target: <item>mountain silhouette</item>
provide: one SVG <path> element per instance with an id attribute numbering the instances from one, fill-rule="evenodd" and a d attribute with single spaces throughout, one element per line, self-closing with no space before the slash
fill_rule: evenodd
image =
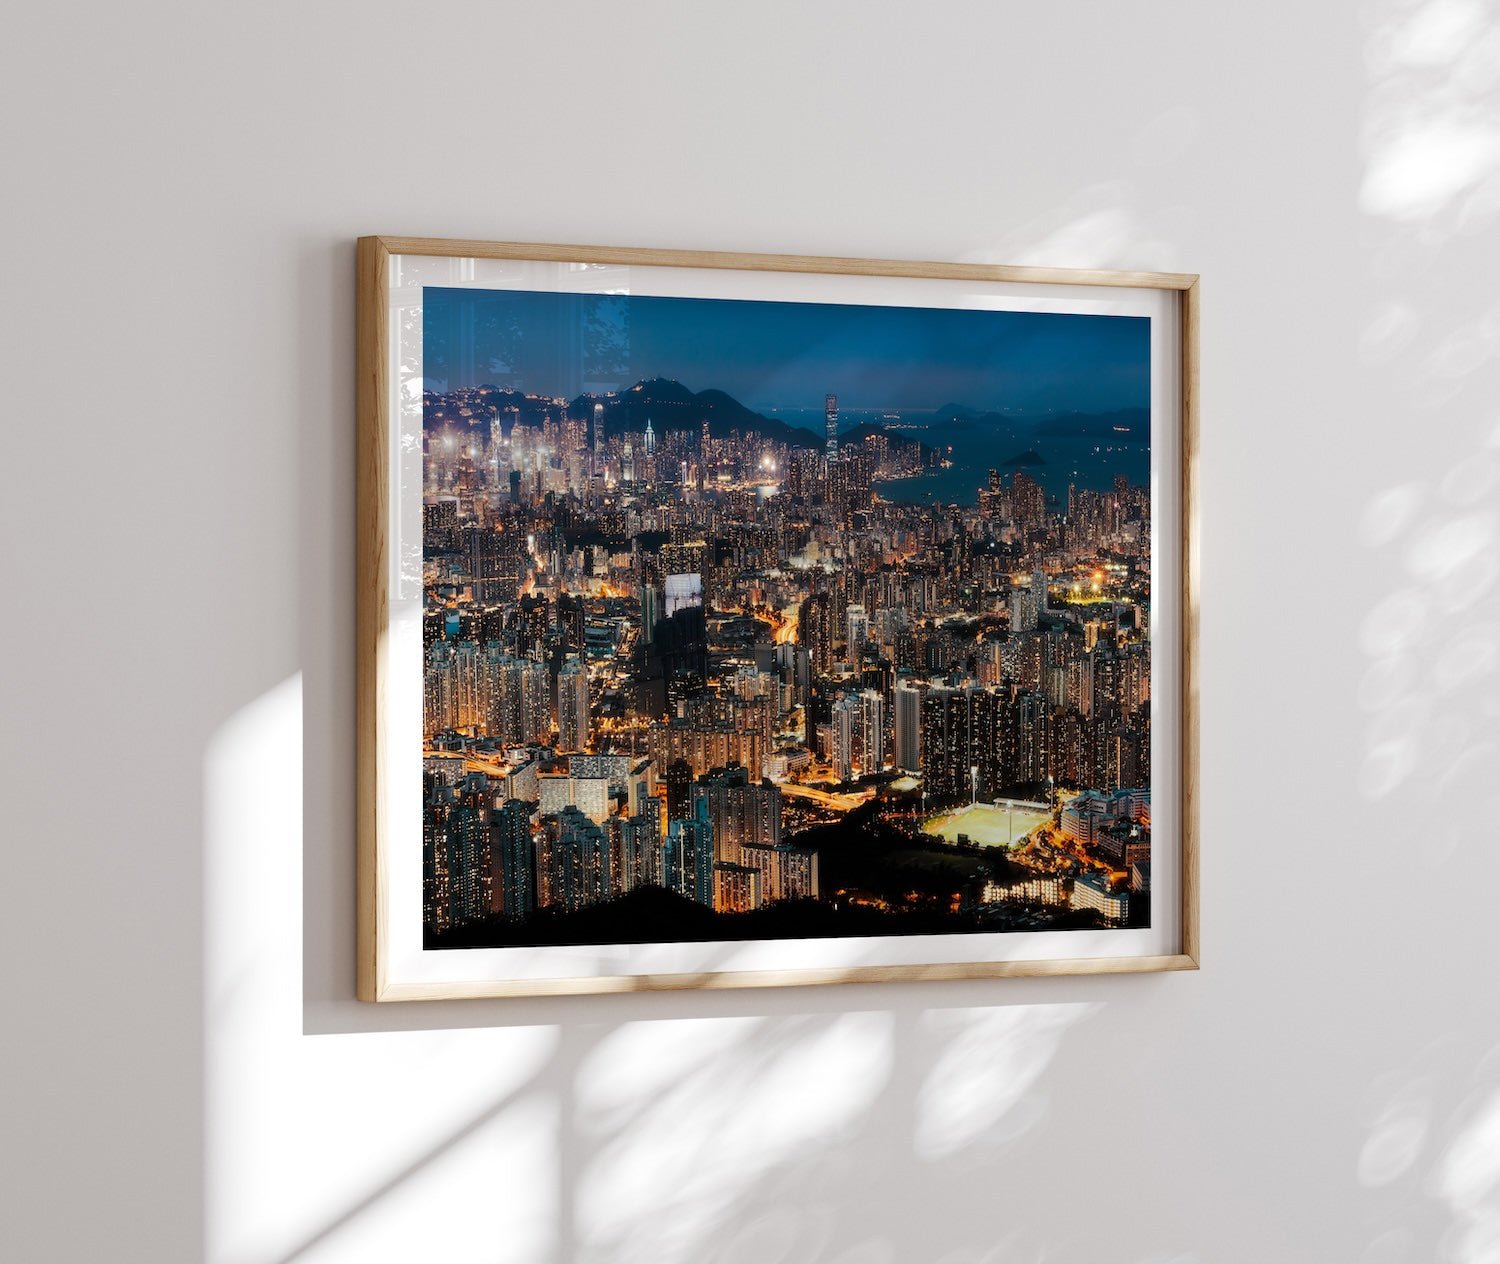
<path id="1" fill-rule="evenodd" d="M 658 377 L 640 381 L 626 391 L 602 396 L 580 395 L 567 406 L 571 416 L 583 418 L 591 416 L 596 403 L 604 406 L 605 435 L 642 432 L 649 421 L 657 434 L 685 430 L 697 431 L 706 421 L 712 438 L 727 438 L 736 433 L 758 432 L 764 437 L 795 448 L 819 447 L 823 441 L 815 432 L 757 414 L 723 391 L 711 388 L 696 393 L 678 380 Z"/>

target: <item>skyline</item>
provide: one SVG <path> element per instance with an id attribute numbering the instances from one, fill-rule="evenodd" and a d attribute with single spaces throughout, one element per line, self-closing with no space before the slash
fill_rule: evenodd
<path id="1" fill-rule="evenodd" d="M 451 391 L 489 384 L 563 398 L 621 390 L 644 378 L 671 377 L 693 390 L 718 389 L 757 411 L 816 410 L 829 391 L 841 395 L 847 409 L 929 412 L 950 404 L 997 412 L 1101 412 L 1150 407 L 1149 318 L 1143 317 L 779 302 L 426 287 L 424 291 L 424 371 L 428 390 Z"/>
<path id="2" fill-rule="evenodd" d="M 1149 376 L 1149 325 L 1089 317 L 676 300 L 428 291 L 426 349 L 445 371 L 463 360 L 476 384 L 423 382 L 423 937 L 429 947 L 808 938 L 1111 928 L 1150 925 L 1151 718 L 1149 430 L 1133 417 L 920 421 L 843 430 L 851 381 L 897 380 L 942 402 L 973 402 L 964 385 L 1026 371 L 1033 404 L 1065 380 L 1072 406 L 1123 405 Z M 743 387 L 752 380 L 815 393 L 794 418 Z M 968 483 L 961 499 L 923 505 L 941 483 Z M 761 417 L 735 408 L 711 388 L 763 406 Z M 864 357 L 838 376 L 840 345 Z M 712 385 L 693 392 L 695 364 Z"/>

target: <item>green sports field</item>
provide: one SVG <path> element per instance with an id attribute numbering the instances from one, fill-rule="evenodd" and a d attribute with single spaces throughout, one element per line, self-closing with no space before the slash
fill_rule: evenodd
<path id="1" fill-rule="evenodd" d="M 1050 816 L 1050 812 L 1018 807 L 1008 811 L 1003 805 L 999 808 L 985 804 L 977 804 L 941 814 L 926 821 L 923 827 L 924 831 L 950 842 L 956 842 L 960 833 L 967 835 L 970 842 L 982 846 L 1011 846 Z"/>

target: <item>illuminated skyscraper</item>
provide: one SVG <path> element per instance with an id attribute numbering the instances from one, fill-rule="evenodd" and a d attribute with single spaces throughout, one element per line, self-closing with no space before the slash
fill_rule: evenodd
<path id="1" fill-rule="evenodd" d="M 848 661 L 852 664 L 857 664 L 862 649 L 868 637 L 869 623 L 866 607 L 861 604 L 851 604 L 846 611 L 846 640 Z"/>
<path id="2" fill-rule="evenodd" d="M 832 717 L 834 745 L 834 764 L 841 780 L 847 780 L 852 776 L 856 757 L 856 741 L 861 728 L 861 704 L 857 698 L 845 695 L 834 705 Z"/>
<path id="3" fill-rule="evenodd" d="M 640 591 L 641 617 L 641 640 L 648 645 L 654 638 L 656 626 L 663 613 L 663 602 L 661 590 L 649 581 L 643 581 Z"/>
<path id="4" fill-rule="evenodd" d="M 623 891 L 649 885 L 665 886 L 665 876 L 659 813 L 655 809 L 653 799 L 653 810 L 640 813 L 621 822 L 620 829 L 622 844 L 622 873 L 616 876 Z"/>
<path id="5" fill-rule="evenodd" d="M 612 892 L 609 845 L 604 831 L 576 807 L 566 806 L 556 815 L 542 818 L 542 829 L 537 838 L 536 847 L 539 904 L 560 907 L 571 911 L 607 898 Z"/>
<path id="6" fill-rule="evenodd" d="M 535 909 L 534 855 L 530 822 L 530 805 L 519 800 L 506 800 L 491 818 L 492 910 L 508 917 L 517 918 L 529 916 Z"/>
<path id="7" fill-rule="evenodd" d="M 922 696 L 925 686 L 917 687 L 903 680 L 896 688 L 895 694 L 896 706 L 896 767 L 909 772 L 919 772 L 922 766 Z"/>
<path id="8" fill-rule="evenodd" d="M 587 670 L 579 658 L 571 656 L 558 675 L 558 718 L 559 748 L 565 751 L 581 751 L 587 748 L 590 737 L 590 705 Z"/>
<path id="9" fill-rule="evenodd" d="M 818 853 L 815 849 L 785 845 L 776 847 L 750 845 L 742 849 L 744 866 L 760 870 L 762 899 L 767 903 L 789 899 L 816 899 L 820 888 Z"/>
<path id="10" fill-rule="evenodd" d="M 453 787 L 431 777 L 424 778 L 423 828 L 424 860 L 424 922 L 429 930 L 442 931 L 479 919 L 491 910 L 493 867 L 490 827 L 492 796 L 487 778 L 479 774 L 469 774 Z"/>
<path id="11" fill-rule="evenodd" d="M 593 408 L 589 455 L 589 485 L 591 496 L 597 496 L 603 486 L 605 461 L 604 450 L 604 405 L 596 402 Z"/>
<path id="12" fill-rule="evenodd" d="M 830 462 L 836 459 L 838 452 L 838 399 L 836 394 L 829 393 L 825 397 L 825 422 L 826 438 L 825 453 Z"/>
<path id="13" fill-rule="evenodd" d="M 1016 523 L 1024 528 L 1036 527 L 1044 524 L 1046 520 L 1045 496 L 1041 485 L 1029 474 L 1019 470 L 1013 475 L 1011 491 L 1011 516 Z"/>
<path id="14" fill-rule="evenodd" d="M 713 866 L 714 904 L 716 911 L 723 913 L 743 912 L 752 910 L 760 906 L 763 900 L 762 891 L 763 872 L 757 868 L 721 862 Z"/>
<path id="15" fill-rule="evenodd" d="M 779 845 L 781 835 L 781 790 L 772 783 L 753 780 L 744 767 L 733 767 L 702 776 L 691 787 L 692 815 L 709 819 L 712 823 L 716 861 L 732 864 L 739 864 L 741 846 L 748 844 Z"/>
<path id="16" fill-rule="evenodd" d="M 693 776 L 692 766 L 685 760 L 679 758 L 666 767 L 664 777 L 666 792 L 667 813 L 670 819 L 684 819 L 690 814 L 691 788 Z"/>
<path id="17" fill-rule="evenodd" d="M 549 733 L 551 716 L 551 694 L 549 674 L 546 664 L 539 662 L 522 663 L 519 670 L 521 697 L 520 726 L 518 740 L 522 742 L 543 741 Z"/>
<path id="18" fill-rule="evenodd" d="M 561 592 L 556 603 L 556 623 L 561 643 L 564 648 L 575 653 L 580 653 L 584 650 L 585 614 L 583 598 Z"/>
<path id="19" fill-rule="evenodd" d="M 825 676 L 831 672 L 833 659 L 833 610 L 831 598 L 827 593 L 814 593 L 803 601 L 799 610 L 798 634 L 802 644 L 807 649 L 813 673 Z"/>
<path id="20" fill-rule="evenodd" d="M 1010 628 L 1013 633 L 1018 633 L 1035 631 L 1038 625 L 1038 607 L 1034 590 L 1020 587 L 1013 587 L 1010 592 Z"/>
<path id="21" fill-rule="evenodd" d="M 885 706 L 884 697 L 879 691 L 871 689 L 860 694 L 860 762 L 862 770 L 866 774 L 878 772 L 883 768 L 885 757 Z"/>
<path id="22" fill-rule="evenodd" d="M 666 886 L 685 897 L 712 908 L 714 899 L 712 871 L 714 862 L 713 827 L 706 814 L 707 804 L 700 802 L 697 808 L 698 814 L 691 819 L 671 821 L 664 851 Z"/>
<path id="23" fill-rule="evenodd" d="M 645 455 L 649 457 L 654 455 L 655 449 L 655 434 L 649 417 L 644 434 L 644 447 Z"/>

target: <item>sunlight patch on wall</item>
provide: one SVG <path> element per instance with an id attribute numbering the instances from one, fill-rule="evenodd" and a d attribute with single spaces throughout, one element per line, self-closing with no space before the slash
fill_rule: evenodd
<path id="1" fill-rule="evenodd" d="M 1038 1082 L 1055 1055 L 1065 1031 L 1092 1013 L 1098 1006 L 1079 1003 L 975 1009 L 928 1010 L 922 1024 L 930 1032 L 934 1046 L 940 1050 L 917 1095 L 913 1147 L 917 1158 L 928 1162 L 946 1158 L 976 1145 L 997 1146 L 1013 1140 L 1045 1118 L 1049 1103 Z"/>
<path id="2" fill-rule="evenodd" d="M 743 1200 L 785 1166 L 842 1143 L 884 1090 L 891 1069 L 893 1017 L 885 1012 L 786 1018 L 728 1018 L 628 1024 L 606 1035 L 577 1070 L 578 1129 L 595 1147 L 577 1182 L 577 1230 L 583 1259 L 667 1264 L 722 1257 L 730 1237 L 766 1261 L 802 1259 L 818 1232 L 815 1209 L 763 1208 Z M 774 1222 L 789 1215 L 798 1232 L 787 1239 Z"/>
<path id="3" fill-rule="evenodd" d="M 302 696 L 300 676 L 293 676 L 242 709 L 216 732 L 205 755 L 207 1258 L 212 1264 L 280 1264 L 289 1260 L 362 1261 L 379 1258 L 472 1258 L 476 1243 L 484 1243 L 485 1259 L 520 1263 L 545 1257 L 555 1233 L 559 1190 L 554 1102 L 532 1085 L 557 1044 L 554 1027 L 309 1036 L 302 1032 Z M 495 1191 L 504 1191 L 508 1209 L 506 1233 L 498 1234 L 492 1221 Z"/>

